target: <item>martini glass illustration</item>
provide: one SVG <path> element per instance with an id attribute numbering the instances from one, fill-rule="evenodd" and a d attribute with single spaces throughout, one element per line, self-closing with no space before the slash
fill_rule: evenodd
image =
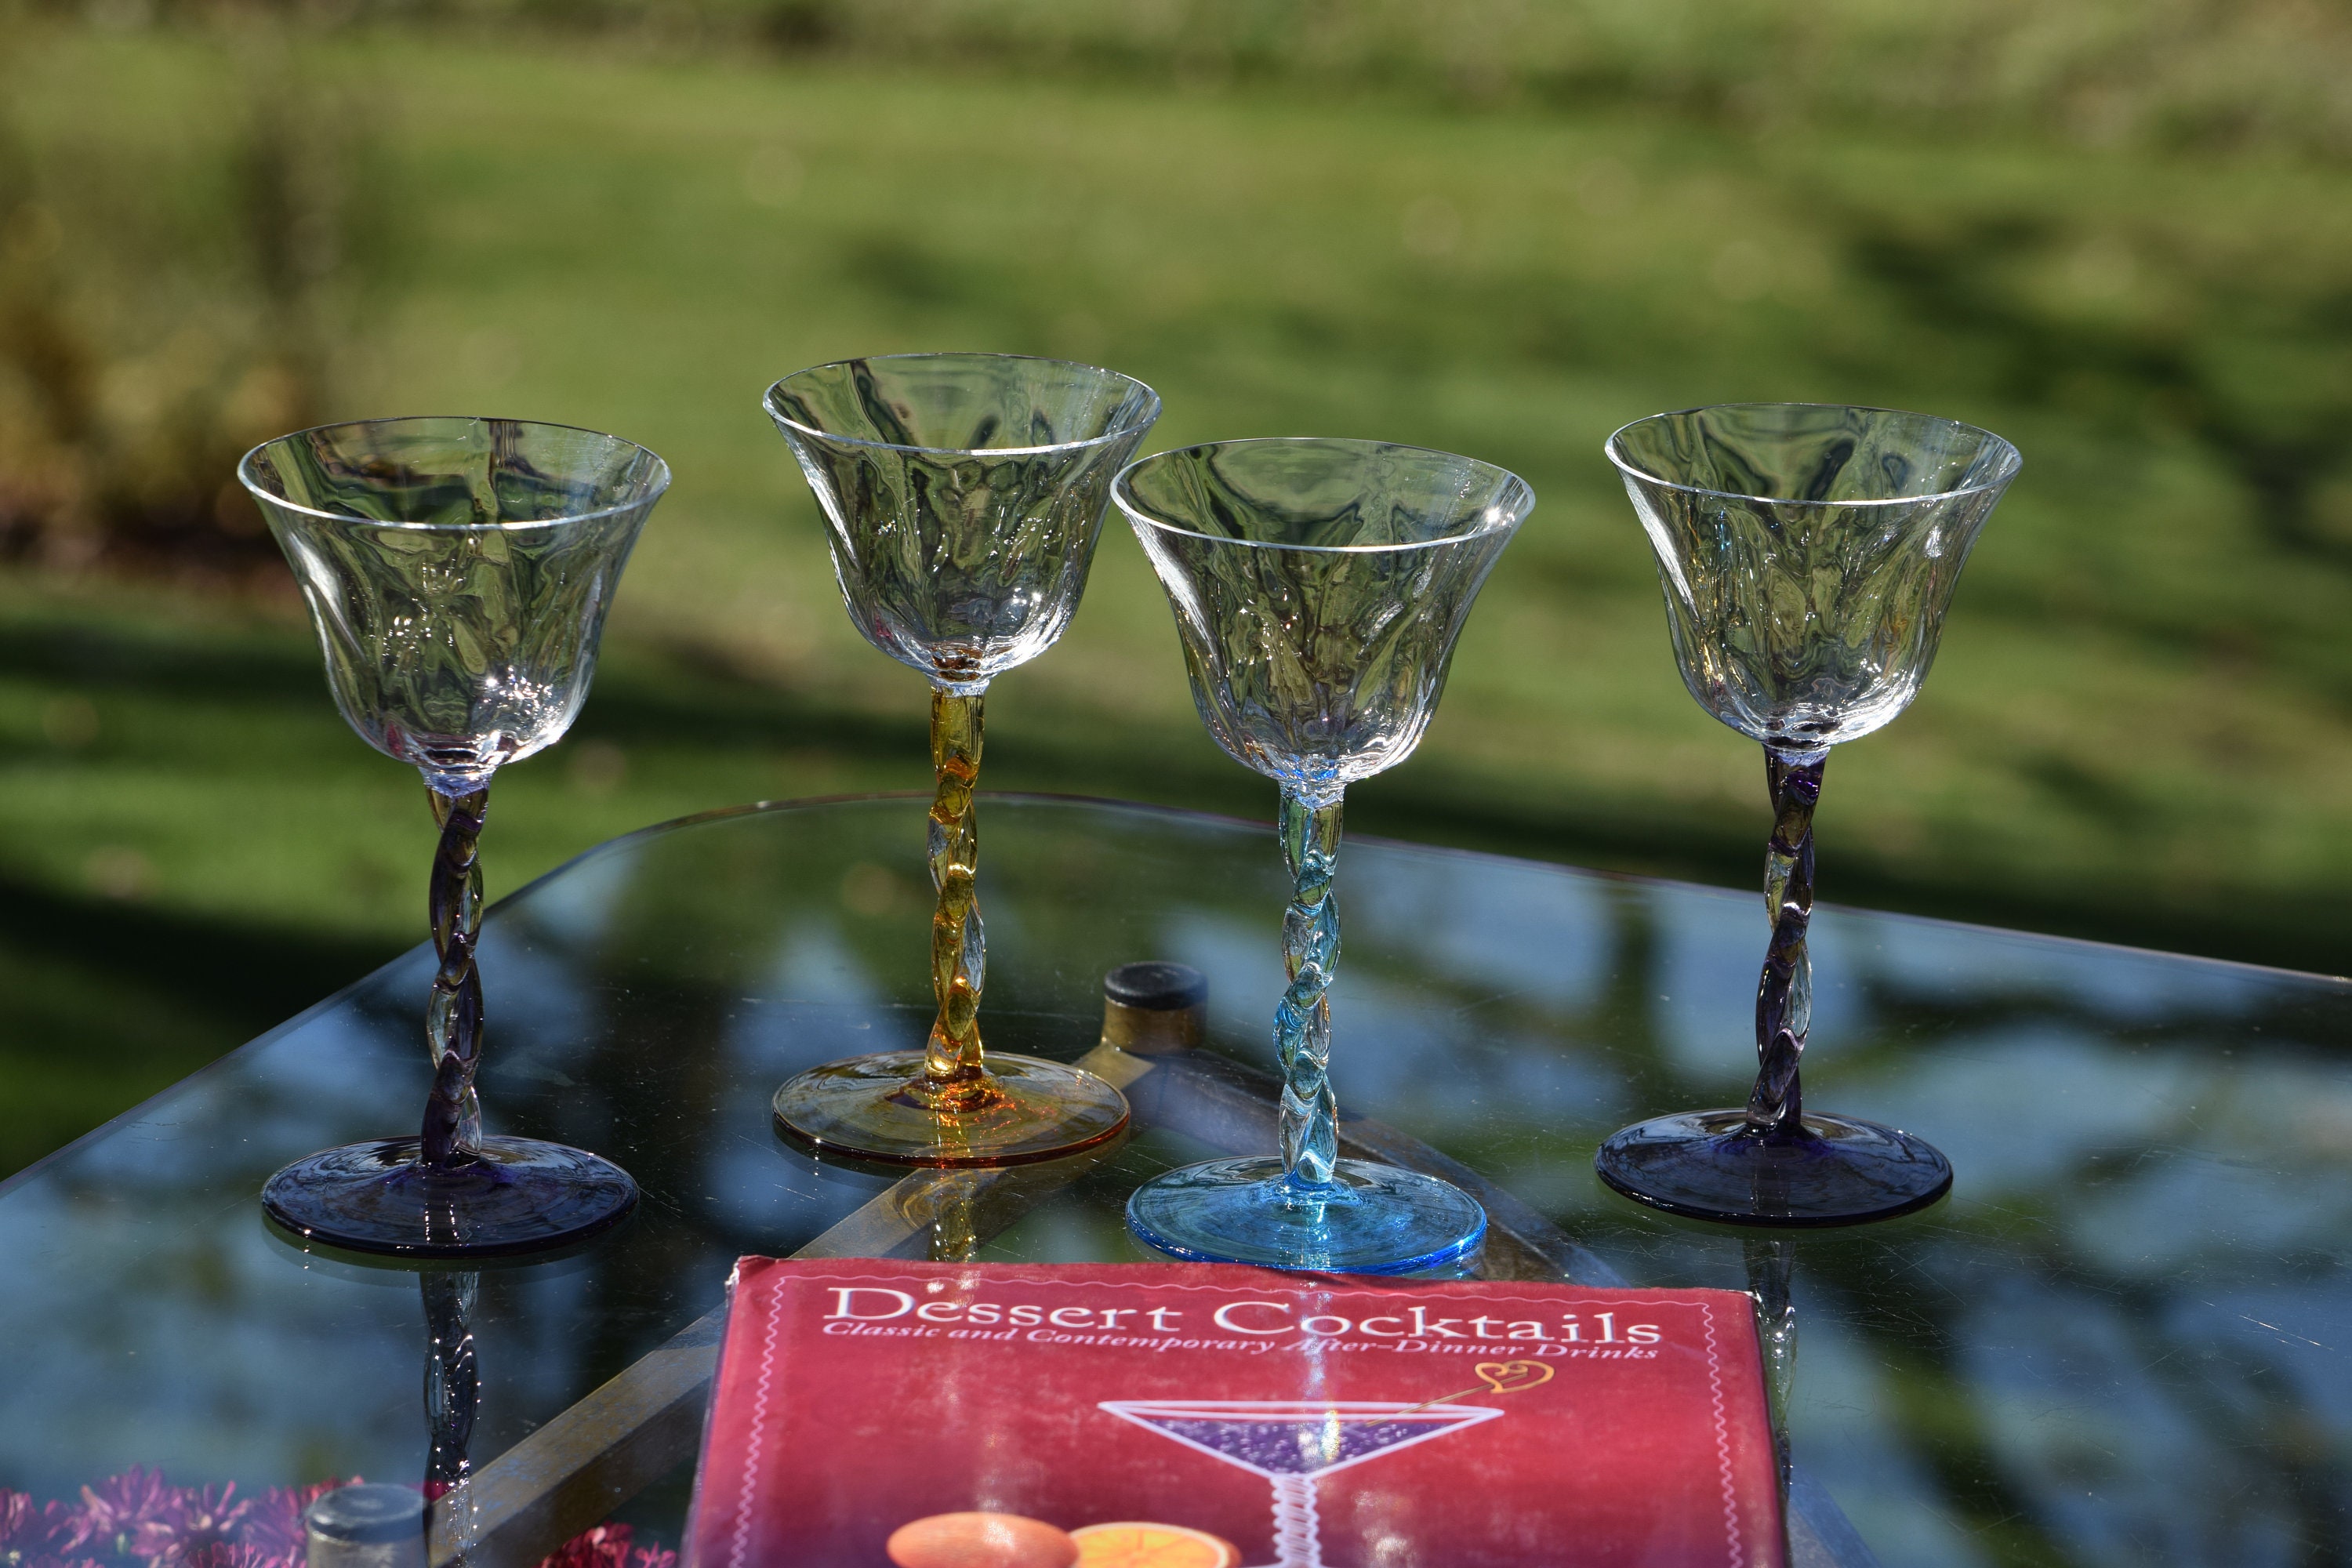
<path id="1" fill-rule="evenodd" d="M 1178 1258 L 1302 1269 L 1403 1275 L 1448 1268 L 1473 1255 L 1486 1232 L 1485 1211 L 1460 1188 L 1428 1175 L 1339 1155 L 1329 1000 L 1341 940 L 1333 881 L 1345 788 L 1405 761 L 1434 716 L 1454 648 L 1486 577 L 1535 503 L 1530 487 L 1501 468 L 1448 453 L 1366 440 L 1276 438 L 1210 444 L 1153 456 L 1128 468 L 1112 489 L 1170 598 L 1198 711 L 1223 751 L 1280 785 L 1279 836 L 1294 890 L 1281 927 L 1287 986 L 1275 1010 L 1274 1037 L 1285 1079 L 1278 1111 L 1280 1155 L 1215 1160 L 1167 1172 L 1137 1188 L 1127 1207 L 1130 1228 L 1147 1244 Z"/>
<path id="2" fill-rule="evenodd" d="M 983 1050 L 978 1019 L 987 954 L 976 889 L 979 835 L 974 795 L 982 752 L 984 694 L 993 678 L 1042 654 L 1059 637 L 1079 604 L 1108 505 L 1108 486 L 1160 414 L 1158 395 L 1135 379 L 1083 364 L 1002 354 L 935 353 L 845 361 L 797 372 L 770 387 L 764 406 L 792 449 L 824 512 L 837 582 L 855 626 L 876 647 L 929 678 L 935 794 L 929 828 L 929 867 L 937 896 L 929 953 L 936 1016 L 925 1050 L 871 1053 L 820 1065 L 785 1082 L 772 1100 L 779 1127 L 819 1150 L 866 1160 L 940 1167 L 992 1167 L 1054 1158 L 1105 1142 L 1126 1124 L 1130 1110 L 1119 1091 L 1097 1075 L 1055 1061 Z"/>
<path id="3" fill-rule="evenodd" d="M 371 746 L 421 771 L 441 833 L 429 884 L 429 918 L 438 962 L 425 1020 L 434 1077 L 419 1134 L 319 1152 L 277 1172 L 262 1191 L 266 1212 L 294 1234 L 356 1251 L 418 1258 L 465 1258 L 530 1252 L 580 1241 L 621 1220 L 636 1203 L 637 1188 L 625 1170 L 596 1154 L 546 1141 L 483 1134 L 476 1082 L 484 1036 L 483 989 L 475 961 L 483 886 L 478 850 L 495 770 L 554 744 L 586 701 L 609 602 L 641 528 L 670 481 L 666 463 L 635 443 L 585 430 L 503 418 L 392 418 L 324 426 L 279 437 L 248 452 L 237 470 L 288 557 L 314 622 L 337 708 Z"/>
<path id="4" fill-rule="evenodd" d="M 1734 405 L 1654 416 L 1621 428 L 1607 444 L 1656 557 L 1675 651 L 1688 691 L 1717 721 L 1762 743 L 1775 819 L 1766 858 L 1765 891 L 1772 931 L 1758 989 L 1754 1030 L 1759 1069 L 1747 1107 L 1668 1115 L 1618 1131 L 1595 1156 L 1601 1178 L 1637 1202 L 1691 1217 L 1759 1226 L 1834 1226 L 1892 1217 L 1934 1203 L 1953 1181 L 1946 1156 L 1909 1132 L 1803 1107 L 1798 1068 L 1809 1030 L 1811 976 L 1806 941 L 1814 889 L 1813 816 L 1830 747 L 1877 731 L 1910 704 L 1935 658 L 1943 616 L 1975 539 L 2021 465 L 2018 451 L 2000 436 L 1950 420 L 1892 410 L 1820 405 Z"/>
<path id="5" fill-rule="evenodd" d="M 1500 1416 L 1504 1411 L 1489 1406 L 1384 1401 L 1102 1401 L 1098 1408 L 1263 1478 L 1271 1484 L 1276 1563 L 1270 1568 L 1322 1568 L 1315 1485 L 1320 1477 Z"/>

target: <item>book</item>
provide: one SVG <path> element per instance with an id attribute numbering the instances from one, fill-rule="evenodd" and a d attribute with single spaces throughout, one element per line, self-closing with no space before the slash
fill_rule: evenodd
<path id="1" fill-rule="evenodd" d="M 1782 1568 L 1783 1548 L 1776 1467 L 1750 1298 L 1736 1291 L 1600 1289 L 1539 1282 L 1378 1280 L 1187 1265 L 999 1266 L 745 1258 L 737 1265 L 688 1531 L 686 1568 Z"/>

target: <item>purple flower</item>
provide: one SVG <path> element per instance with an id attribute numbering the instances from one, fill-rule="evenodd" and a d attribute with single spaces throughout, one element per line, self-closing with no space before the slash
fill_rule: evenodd
<path id="1" fill-rule="evenodd" d="M 131 1554 L 173 1565 L 188 1560 L 191 1554 L 213 1546 L 236 1544 L 243 1521 L 253 1506 L 253 1499 L 235 1500 L 236 1482 L 220 1487 L 171 1489 L 175 1505 L 161 1516 L 140 1523 L 131 1536 Z M 234 1568 L 225 1563 L 218 1568 Z"/>
<path id="2" fill-rule="evenodd" d="M 50 1556 L 50 1550 L 68 1531 L 68 1511 L 56 1500 L 37 1508 L 30 1494 L 0 1489 L 0 1568 L 16 1568 L 37 1558 Z"/>
<path id="3" fill-rule="evenodd" d="M 213 1541 L 177 1552 L 172 1560 L 177 1568 L 290 1568 L 295 1560 L 280 1554 L 270 1553 L 252 1545 L 221 1541 Z"/>
<path id="4" fill-rule="evenodd" d="M 301 1568 L 308 1552 L 304 1512 L 320 1495 L 350 1482 L 332 1479 L 309 1487 L 271 1489 L 258 1497 L 238 1498 L 235 1483 L 205 1488 L 174 1488 L 159 1472 L 134 1468 L 82 1489 L 78 1505 L 51 1502 L 37 1507 L 32 1496 L 0 1488 L 0 1568 Z M 607 1523 L 577 1535 L 542 1561 L 538 1568 L 678 1568 L 677 1554 L 654 1542 L 639 1544 L 626 1523 Z"/>
<path id="5" fill-rule="evenodd" d="M 628 1568 L 632 1532 L 629 1524 L 607 1524 L 594 1527 L 560 1546 L 556 1552 L 542 1561 L 539 1568 Z"/>
<path id="6" fill-rule="evenodd" d="M 308 1553 L 304 1515 L 310 1505 L 324 1493 L 361 1479 L 354 1476 L 348 1480 L 331 1479 L 310 1487 L 271 1489 L 257 1500 L 244 1521 L 239 1541 L 262 1552 L 275 1562 L 299 1565 Z"/>
<path id="7" fill-rule="evenodd" d="M 134 1466 L 125 1472 L 81 1489 L 81 1505 L 68 1509 L 67 1529 L 57 1543 L 61 1555 L 76 1555 L 86 1545 L 94 1545 L 98 1553 L 117 1556 L 152 1555 L 139 1549 L 139 1539 L 152 1527 L 169 1531 L 183 1510 L 181 1491 L 165 1484 L 159 1470 L 152 1471 Z"/>

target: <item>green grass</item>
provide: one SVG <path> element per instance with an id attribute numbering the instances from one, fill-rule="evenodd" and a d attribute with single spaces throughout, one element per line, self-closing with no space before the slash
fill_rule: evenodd
<path id="1" fill-rule="evenodd" d="M 611 660 L 573 741 L 501 782 L 485 848 L 495 893 L 614 832 L 744 798 L 923 784 L 920 681 L 862 644 L 839 609 L 814 506 L 756 400 L 775 375 L 843 354 L 957 346 L 1082 357 L 1143 376 L 1167 401 L 1150 445 L 1297 431 L 1374 436 L 1468 451 L 1525 473 L 1542 500 L 1473 616 L 1441 714 L 1418 756 L 1350 798 L 1357 828 L 1745 884 L 1766 826 L 1756 749 L 1704 716 L 1679 688 L 1644 545 L 1598 447 L 1614 425 L 1659 408 L 1748 396 L 1888 403 L 1969 418 L 2016 439 L 2028 465 L 1969 564 L 1933 677 L 1910 714 L 1834 758 L 1821 816 L 1822 895 L 2316 968 L 2342 968 L 2352 862 L 2352 471 L 2332 438 L 2352 405 L 2352 172 L 2317 153 L 2197 154 L 1790 122 L 1772 129 L 1643 106 L 1473 109 L 1295 82 L 1220 87 L 672 54 L 394 31 L 311 42 L 297 63 L 370 125 L 332 413 L 498 411 L 619 431 L 660 451 L 677 471 L 615 609 Z M 284 609 L 20 576 L 0 599 L 0 876 L 89 923 L 247 938 L 224 973 L 173 975 L 95 936 L 40 995 L 57 1019 L 116 1006 L 150 1088 L 417 935 L 428 829 L 415 785 L 344 731 Z M 40 168 L 80 307 L 124 345 L 110 397 L 173 353 L 173 313 L 236 273 L 216 230 L 237 128 L 226 53 L 202 37 L 64 32 L 16 77 L 11 116 Z M 1194 720 L 1163 603 L 1133 542 L 1114 521 L 1071 633 L 992 695 L 988 781 L 1265 812 L 1270 791 L 1214 752 Z M 32 1043 L 0 1045 L 0 1084 L 92 1118 L 126 1100 L 57 1076 Z"/>

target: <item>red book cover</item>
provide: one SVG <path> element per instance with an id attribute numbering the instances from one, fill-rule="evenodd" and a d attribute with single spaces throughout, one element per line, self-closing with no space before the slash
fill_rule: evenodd
<path id="1" fill-rule="evenodd" d="M 1774 1460 L 1750 1299 L 1738 1292 L 1623 1290 L 1521 1282 L 1405 1282 L 1174 1265 L 1029 1267 L 747 1258 L 737 1265 L 689 1532 L 688 1568 L 1782 1568 Z"/>

